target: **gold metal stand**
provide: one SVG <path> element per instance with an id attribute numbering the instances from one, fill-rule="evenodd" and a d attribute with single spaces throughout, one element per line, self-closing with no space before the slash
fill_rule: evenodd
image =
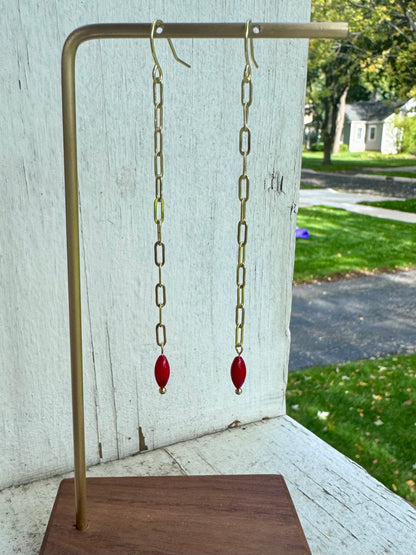
<path id="1" fill-rule="evenodd" d="M 84 26 L 73 31 L 68 37 L 63 48 L 62 57 L 62 87 L 66 212 L 68 276 L 71 356 L 75 480 L 76 528 L 83 531 L 87 526 L 87 506 L 84 421 L 82 352 L 79 230 L 76 117 L 75 78 L 75 62 L 77 49 L 82 42 L 95 39 L 136 38 L 150 38 L 151 24 L 121 24 L 97 24 Z M 256 39 L 285 38 L 345 38 L 348 34 L 348 25 L 344 23 L 307 23 L 303 24 L 281 23 L 252 23 L 250 36 Z M 160 27 L 154 38 L 219 38 L 224 39 L 245 37 L 245 23 L 167 23 Z"/>

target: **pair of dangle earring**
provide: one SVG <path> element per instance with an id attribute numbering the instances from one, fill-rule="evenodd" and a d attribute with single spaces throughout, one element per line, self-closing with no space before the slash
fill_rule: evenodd
<path id="1" fill-rule="evenodd" d="M 246 280 L 245 254 L 248 234 L 248 227 L 246 219 L 246 204 L 249 197 L 249 188 L 250 182 L 247 173 L 247 158 L 250 152 L 251 134 L 248 125 L 249 108 L 252 102 L 252 95 L 251 66 L 248 45 L 250 41 L 250 52 L 254 65 L 258 67 L 254 57 L 253 48 L 253 38 L 249 37 L 251 21 L 247 21 L 245 31 L 245 65 L 241 87 L 241 101 L 243 109 L 243 124 L 239 133 L 239 151 L 243 160 L 243 170 L 238 180 L 238 195 L 240 202 L 240 216 L 237 233 L 238 251 L 238 260 L 236 272 L 237 296 L 237 302 L 235 312 L 235 347 L 237 354 L 231 365 L 231 378 L 234 385 L 236 394 L 241 394 L 246 375 L 246 365 L 241 355 L 243 351 L 244 327 L 245 317 L 244 296 Z M 166 288 L 162 281 L 162 268 L 165 262 L 165 246 L 162 240 L 162 226 L 164 218 L 163 175 L 163 74 L 155 52 L 154 43 L 154 34 L 156 29 L 163 29 L 161 20 L 156 20 L 152 25 L 150 41 L 154 62 L 153 73 L 154 131 L 154 167 L 155 185 L 154 220 L 157 226 L 157 240 L 154 246 L 154 257 L 155 263 L 158 268 L 159 280 L 155 287 L 155 297 L 156 305 L 159 311 L 159 320 L 156 326 L 156 341 L 162 352 L 155 363 L 155 378 L 161 394 L 166 393 L 166 386 L 170 376 L 170 368 L 169 363 L 164 353 L 164 347 L 166 343 L 166 328 L 162 320 L 162 310 L 166 303 Z M 176 60 L 188 67 L 191 67 L 177 57 L 171 39 L 167 39 Z"/>

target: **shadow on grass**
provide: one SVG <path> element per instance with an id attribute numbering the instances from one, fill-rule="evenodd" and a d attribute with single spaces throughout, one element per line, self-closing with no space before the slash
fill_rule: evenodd
<path id="1" fill-rule="evenodd" d="M 295 283 L 331 279 L 344 276 L 348 277 L 379 272 L 381 268 L 385 271 L 398 271 L 416 266 L 416 225 L 352 213 L 344 210 L 320 206 L 300 209 L 297 218 L 297 226 L 308 229 L 310 236 L 309 240 L 297 240 L 296 247 L 294 278 Z"/>

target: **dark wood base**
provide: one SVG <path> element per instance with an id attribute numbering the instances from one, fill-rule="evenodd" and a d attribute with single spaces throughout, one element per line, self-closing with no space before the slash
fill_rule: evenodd
<path id="1" fill-rule="evenodd" d="M 87 479 L 89 527 L 84 531 L 78 531 L 74 524 L 74 480 L 63 480 L 60 485 L 41 549 L 40 555 L 149 555 L 153 554 L 210 555 L 218 554 L 241 555 L 311 555 L 307 543 L 283 477 L 279 475 L 247 475 L 221 476 L 186 476 L 91 478 Z"/>

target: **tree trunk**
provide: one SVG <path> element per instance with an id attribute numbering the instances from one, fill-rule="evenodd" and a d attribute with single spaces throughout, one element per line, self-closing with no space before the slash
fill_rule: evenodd
<path id="1" fill-rule="evenodd" d="M 345 115 L 346 101 L 347 96 L 349 88 L 348 86 L 344 91 L 340 98 L 338 108 L 338 112 L 335 125 L 335 133 L 332 151 L 332 154 L 339 154 L 339 150 L 343 128 Z"/>
<path id="2" fill-rule="evenodd" d="M 324 152 L 323 165 L 330 165 L 331 163 L 332 142 L 331 135 L 331 125 L 330 125 L 332 110 L 332 104 L 330 98 L 326 98 L 324 101 L 324 112 L 322 128 L 322 138 L 324 145 Z"/>
<path id="3" fill-rule="evenodd" d="M 330 138 L 328 135 L 324 141 L 324 154 L 323 163 L 324 165 L 328 165 L 332 164 L 331 157 L 332 145 L 332 141 L 331 143 Z"/>
<path id="4" fill-rule="evenodd" d="M 335 135 L 337 118 L 338 114 L 340 101 L 342 94 L 340 95 L 334 93 L 330 98 L 325 99 L 324 106 L 323 132 L 324 154 L 323 164 L 327 165 L 331 165 L 331 154 L 333 150 Z"/>

